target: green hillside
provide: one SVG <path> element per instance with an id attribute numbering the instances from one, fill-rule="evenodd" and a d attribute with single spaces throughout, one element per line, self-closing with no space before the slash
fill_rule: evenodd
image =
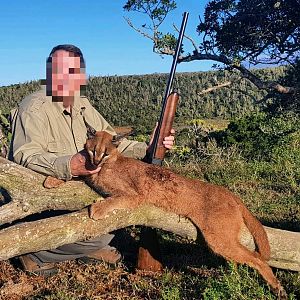
<path id="1" fill-rule="evenodd" d="M 239 80 L 237 75 L 231 72 L 223 71 L 210 71 L 212 72 L 182 73 L 176 74 L 174 86 L 179 90 L 181 96 L 179 106 L 177 113 L 176 122 L 182 122 L 186 120 L 202 118 L 216 118 L 229 119 L 235 117 L 240 117 L 260 109 L 260 106 L 255 102 L 264 97 L 265 92 L 257 90 L 255 87 L 245 80 Z M 113 124 L 117 126 L 122 125 L 133 125 L 142 132 L 152 127 L 159 114 L 162 99 L 165 91 L 168 74 L 152 74 L 150 75 L 114 76 L 94 77 L 90 77 L 87 88 L 87 95 L 96 108 Z M 5 87 L 0 87 L 0 97 L 1 109 L 3 113 L 7 113 L 26 95 L 39 88 L 39 82 L 33 81 L 22 84 L 18 84 Z M 285 71 L 281 66 L 276 68 L 264 69 L 256 71 L 266 79 L 277 79 L 284 75 Z M 206 88 L 207 89 L 223 83 L 228 83 L 228 86 L 205 93 Z"/>
<path id="2" fill-rule="evenodd" d="M 196 178 L 226 187 L 242 198 L 247 207 L 265 225 L 292 231 L 300 231 L 300 119 L 296 109 L 277 113 L 263 112 L 264 105 L 256 103 L 265 96 L 265 92 L 260 91 L 244 80 L 240 80 L 233 72 L 217 72 L 177 73 L 175 85 L 180 89 L 181 97 L 176 119 L 176 145 L 167 155 L 165 165 L 178 173 L 190 178 Z M 160 239 L 163 256 L 167 266 L 164 273 L 150 276 L 140 273 L 132 273 L 135 263 L 128 258 L 124 259 L 124 264 L 113 271 L 100 264 L 87 268 L 75 262 L 58 263 L 59 273 L 48 279 L 32 277 L 13 267 L 8 261 L 0 262 L 0 286 L 4 287 L 9 285 L 13 278 L 21 278 L 23 283 L 32 288 L 23 292 L 24 297 L 31 300 L 42 299 L 95 299 L 93 295 L 102 295 L 106 299 L 277 299 L 259 275 L 249 267 L 225 264 L 212 257 L 207 249 L 201 250 L 198 244 L 160 231 Z M 149 133 L 158 117 L 167 79 L 167 74 L 154 74 L 150 75 L 90 77 L 87 89 L 87 94 L 94 106 L 114 125 L 132 125 L 137 129 L 135 139 L 144 139 L 150 136 L 138 133 Z M 7 114 L 26 95 L 40 88 L 39 82 L 35 81 L 0 88 L 0 125 L 4 134 L 0 141 L 3 157 L 7 152 L 10 137 Z M 290 299 L 300 299 L 300 273 L 273 269 L 287 291 Z M 285 68 L 273 68 L 257 70 L 265 79 L 280 80 L 285 74 Z M 138 228 L 131 228 L 120 231 L 121 236 L 137 237 Z M 125 243 L 126 252 L 134 253 L 138 240 L 133 237 L 131 248 Z M 204 91 L 224 82 L 228 86 L 208 92 Z"/>

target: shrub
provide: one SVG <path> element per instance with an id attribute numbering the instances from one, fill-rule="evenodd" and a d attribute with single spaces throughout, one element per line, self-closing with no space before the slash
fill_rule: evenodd
<path id="1" fill-rule="evenodd" d="M 238 146 L 242 152 L 243 156 L 248 159 L 252 159 L 265 160 L 269 161 L 275 157 L 277 153 L 284 152 L 285 148 L 289 148 L 289 144 L 295 144 L 297 138 L 297 134 L 300 130 L 300 123 L 299 116 L 294 113 L 284 113 L 280 115 L 272 116 L 265 113 L 257 113 L 231 122 L 224 131 L 213 133 L 210 136 L 216 139 L 219 146 L 226 147 L 234 145 Z"/>

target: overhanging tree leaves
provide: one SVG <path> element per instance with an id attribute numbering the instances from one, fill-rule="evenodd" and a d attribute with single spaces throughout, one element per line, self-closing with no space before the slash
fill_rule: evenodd
<path id="1" fill-rule="evenodd" d="M 128 0 L 123 8 L 128 11 L 140 12 L 148 16 L 150 20 L 149 24 L 146 23 L 140 26 L 144 29 L 139 29 L 134 26 L 130 19 L 126 18 L 127 23 L 133 28 L 147 38 L 151 39 L 153 42 L 153 52 L 160 54 L 173 54 L 174 50 L 176 46 L 176 39 L 174 35 L 169 33 L 165 34 L 159 31 L 159 27 L 163 22 L 168 13 L 175 9 L 176 5 L 175 1 L 171 0 Z"/>
<path id="2" fill-rule="evenodd" d="M 212 51 L 217 48 L 219 52 L 233 59 L 241 61 L 248 60 L 251 64 L 266 63 L 271 63 L 271 64 L 288 61 L 293 63 L 300 47 L 299 42 L 300 33 L 299 29 L 300 19 L 300 3 L 296 0 L 269 0 L 265 1 L 257 0 L 241 0 L 237 1 L 231 0 L 217 0 L 209 2 L 206 8 L 204 19 L 197 27 L 197 31 L 203 35 L 203 46 L 207 45 L 205 50 Z"/>
<path id="3" fill-rule="evenodd" d="M 187 40 L 192 43 L 192 50 L 181 55 L 179 62 L 187 62 L 197 60 L 211 60 L 222 64 L 228 69 L 235 69 L 240 71 L 241 76 L 249 80 L 260 89 L 264 89 L 271 93 L 294 95 L 298 92 L 298 87 L 292 86 L 285 86 L 277 82 L 263 80 L 244 66 L 248 65 L 253 66 L 263 63 L 268 64 L 276 64 L 283 63 L 294 67 L 299 50 L 300 1 L 296 0 L 213 0 L 207 4 L 204 15 L 196 29 L 199 35 L 200 40 L 198 44 L 191 38 L 186 36 Z M 160 54 L 172 54 L 174 50 L 174 43 L 165 43 L 167 35 L 157 33 L 164 18 L 176 7 L 175 1 L 156 1 L 152 0 L 136 1 L 127 1 L 124 10 L 142 12 L 149 16 L 152 23 L 155 27 L 145 24 L 140 28 L 135 27 L 130 20 L 129 25 L 139 32 L 153 41 L 154 45 L 154 51 Z M 153 13 L 156 7 L 163 7 L 158 18 Z M 161 47 L 160 40 L 163 46 Z"/>

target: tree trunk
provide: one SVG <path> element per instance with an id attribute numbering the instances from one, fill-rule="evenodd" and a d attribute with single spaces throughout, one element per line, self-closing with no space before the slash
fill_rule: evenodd
<path id="1" fill-rule="evenodd" d="M 22 219 L 26 216 L 47 210 L 62 210 L 77 211 L 58 216 L 30 222 L 17 223 L 0 230 L 0 261 L 25 253 L 48 249 L 53 249 L 61 245 L 87 239 L 132 225 L 144 225 L 159 228 L 195 240 L 197 236 L 197 231 L 194 225 L 188 220 L 150 205 L 144 205 L 132 211 L 126 210 L 119 210 L 104 219 L 96 221 L 89 218 L 86 206 L 101 199 L 98 195 L 83 183 L 79 181 L 68 182 L 64 185 L 55 189 L 46 189 L 41 185 L 46 177 L 1 158 L 0 159 L 0 192 L 8 197 L 10 201 L 0 207 L 0 222 L 3 224 Z M 271 247 L 271 259 L 268 263 L 272 266 L 285 269 L 300 271 L 300 233 L 265 227 L 268 235 Z M 254 243 L 248 230 L 244 229 L 241 233 L 241 242 L 250 249 L 254 250 Z"/>
<path id="2" fill-rule="evenodd" d="M 68 210 L 73 211 L 78 210 L 89 205 L 98 199 L 101 199 L 97 193 L 93 191 L 85 184 L 81 181 L 69 181 L 55 189 L 47 189 L 43 187 L 43 183 L 46 177 L 33 171 L 18 165 L 5 159 L 0 156 L 0 191 L 8 193 L 8 197 L 11 201 L 0 207 L 0 225 L 22 219 L 27 216 L 47 210 Z"/>

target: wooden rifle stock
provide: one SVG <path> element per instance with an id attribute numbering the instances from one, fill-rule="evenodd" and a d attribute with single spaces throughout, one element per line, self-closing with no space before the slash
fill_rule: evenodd
<path id="1" fill-rule="evenodd" d="M 155 131 L 155 136 L 156 134 L 158 135 L 157 140 L 157 145 L 155 151 L 155 153 L 153 153 L 153 159 L 162 162 L 165 156 L 166 151 L 167 149 L 163 146 L 163 141 L 165 137 L 170 135 L 174 120 L 177 106 L 179 99 L 179 94 L 176 92 L 172 92 L 167 99 L 167 101 L 164 113 L 161 120 L 159 122 L 161 125 L 157 127 L 156 131 L 160 130 L 157 134 Z"/>
<path id="2" fill-rule="evenodd" d="M 151 146 L 144 160 L 149 163 L 157 164 L 161 165 L 165 155 L 167 149 L 163 146 L 163 141 L 165 137 L 170 135 L 173 123 L 175 116 L 176 109 L 179 99 L 179 95 L 177 92 L 173 92 L 168 96 L 164 112 L 161 117 L 155 132 L 153 140 L 157 139 L 157 145 L 154 150 Z M 161 261 L 161 257 L 157 234 L 155 229 L 145 227 L 141 229 L 140 240 L 140 244 L 138 256 L 138 261 L 137 265 L 138 269 L 152 271 L 161 271 L 163 268 Z"/>
<path id="3" fill-rule="evenodd" d="M 185 12 L 183 18 L 181 26 L 171 69 L 163 102 L 162 109 L 159 121 L 155 131 L 153 140 L 145 156 L 144 161 L 151 164 L 161 165 L 165 155 L 166 149 L 163 144 L 164 138 L 170 135 L 175 115 L 176 108 L 179 100 L 179 96 L 177 92 L 170 93 L 173 80 L 180 52 L 185 29 L 189 13 Z M 144 227 L 141 231 L 140 240 L 140 246 L 138 256 L 138 268 L 143 270 L 160 271 L 164 268 L 161 263 L 161 258 L 156 230 L 154 229 Z"/>

